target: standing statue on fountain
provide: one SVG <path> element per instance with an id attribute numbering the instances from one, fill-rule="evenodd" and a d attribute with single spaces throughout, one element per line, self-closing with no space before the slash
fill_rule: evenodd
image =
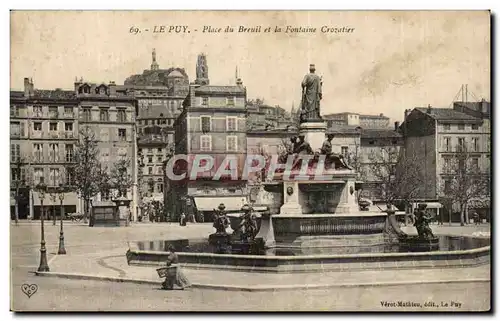
<path id="1" fill-rule="evenodd" d="M 424 239 L 426 240 L 434 238 L 434 235 L 432 231 L 429 226 L 430 221 L 431 223 L 432 217 L 426 212 L 427 205 L 422 203 L 418 205 L 418 209 L 415 212 L 415 221 L 414 226 L 416 227 L 418 235 L 420 239 Z"/>
<path id="2" fill-rule="evenodd" d="M 218 208 L 218 210 L 213 209 L 215 214 L 213 227 L 216 229 L 216 234 L 227 234 L 226 230 L 228 227 L 230 222 L 225 212 L 225 204 L 221 203 Z"/>
<path id="3" fill-rule="evenodd" d="M 304 78 L 301 84 L 302 90 L 302 97 L 300 111 L 300 123 L 309 122 L 321 122 L 322 120 L 320 113 L 320 101 L 322 98 L 322 78 L 315 74 L 315 65 L 311 63 L 309 70 L 310 71 Z"/>
<path id="4" fill-rule="evenodd" d="M 239 226 L 239 230 L 241 231 L 241 240 L 247 242 L 252 242 L 257 234 L 257 222 L 255 214 L 252 212 L 252 208 L 249 205 L 245 204 L 242 208 L 243 213 L 241 217 L 241 222 Z"/>
<path id="5" fill-rule="evenodd" d="M 333 153 L 332 148 L 332 144 L 331 142 L 334 137 L 334 134 L 327 134 L 327 137 L 322 146 L 321 150 L 321 154 L 326 156 L 325 163 L 325 169 L 333 168 L 334 169 L 348 169 L 353 170 L 347 163 L 343 155 Z"/>

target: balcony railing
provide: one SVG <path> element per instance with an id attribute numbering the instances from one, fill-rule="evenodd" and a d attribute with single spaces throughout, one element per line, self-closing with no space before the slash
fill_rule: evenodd
<path id="1" fill-rule="evenodd" d="M 66 118 L 74 118 L 74 113 L 72 112 L 64 112 L 63 117 Z"/>
<path id="2" fill-rule="evenodd" d="M 64 133 L 64 138 L 71 139 L 75 138 L 75 136 L 74 132 L 67 131 L 65 132 Z"/>
<path id="3" fill-rule="evenodd" d="M 59 118 L 59 113 L 57 112 L 49 112 L 49 118 Z"/>
<path id="4" fill-rule="evenodd" d="M 59 138 L 59 132 L 54 131 L 50 131 L 49 134 L 49 138 Z"/>

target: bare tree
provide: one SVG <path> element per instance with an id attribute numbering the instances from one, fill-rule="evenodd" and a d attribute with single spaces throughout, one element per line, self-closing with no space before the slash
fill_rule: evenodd
<path id="1" fill-rule="evenodd" d="M 118 193 L 118 197 L 127 197 L 127 190 L 131 187 L 133 182 L 132 177 L 128 170 L 131 166 L 131 162 L 128 158 L 126 159 L 120 159 L 114 162 L 110 175 L 110 179 L 112 188 L 116 189 Z"/>
<path id="2" fill-rule="evenodd" d="M 91 198 L 97 195 L 100 191 L 105 174 L 98 157 L 99 152 L 95 133 L 87 127 L 80 131 L 80 138 L 74 151 L 74 165 L 72 169 L 73 173 L 73 181 L 75 189 L 84 201 L 84 219 L 86 223 L 89 214 Z"/>
<path id="3" fill-rule="evenodd" d="M 416 157 L 408 156 L 400 148 L 391 146 L 390 147 L 382 146 L 378 151 L 372 151 L 368 157 L 369 161 L 367 177 L 373 178 L 381 190 L 381 197 L 384 202 L 389 203 L 393 203 L 397 200 L 408 202 L 417 196 L 420 189 L 424 184 L 424 178 L 422 174 L 422 169 L 421 164 Z"/>
<path id="4" fill-rule="evenodd" d="M 468 151 L 467 147 L 463 145 L 458 145 L 455 154 L 449 160 L 444 169 L 445 173 L 444 183 L 441 188 L 446 198 L 450 200 L 452 204 L 458 205 L 460 212 L 460 220 L 462 227 L 468 218 L 467 211 L 469 202 L 475 199 L 480 199 L 490 197 L 490 177 L 489 173 L 481 172 L 479 164 L 479 157 L 475 154 Z"/>

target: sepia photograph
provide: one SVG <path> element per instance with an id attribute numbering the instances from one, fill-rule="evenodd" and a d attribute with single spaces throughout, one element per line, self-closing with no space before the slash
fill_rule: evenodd
<path id="1" fill-rule="evenodd" d="M 9 263 L 10 312 L 416 312 L 487 312 L 492 310 L 491 193 L 492 182 L 491 111 L 492 14 L 489 10 L 379 11 L 179 11 L 60 11 L 10 10 L 10 22 L 10 173 Z"/>

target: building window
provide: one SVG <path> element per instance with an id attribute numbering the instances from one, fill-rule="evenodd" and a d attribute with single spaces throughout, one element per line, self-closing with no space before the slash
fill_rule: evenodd
<path id="1" fill-rule="evenodd" d="M 451 161 L 450 157 L 444 157 L 443 160 L 443 168 L 445 173 L 449 173 L 451 170 Z"/>
<path id="2" fill-rule="evenodd" d="M 109 121 L 109 114 L 108 109 L 105 109 L 101 108 L 100 111 L 100 121 L 107 121 L 105 122 Z"/>
<path id="3" fill-rule="evenodd" d="M 12 137 L 20 137 L 21 135 L 21 133 L 20 128 L 21 130 L 20 122 L 11 122 L 10 125 L 10 132 Z"/>
<path id="4" fill-rule="evenodd" d="M 148 161 L 149 163 L 153 163 L 153 156 L 148 156 Z"/>
<path id="5" fill-rule="evenodd" d="M 86 121 L 91 121 L 92 119 L 91 113 L 91 109 L 89 108 L 83 108 L 83 120 Z"/>
<path id="6" fill-rule="evenodd" d="M 239 137 L 235 136 L 226 136 L 226 151 L 231 152 L 236 152 L 238 147 L 237 145 L 238 140 L 236 139 Z"/>
<path id="7" fill-rule="evenodd" d="M 237 131 L 237 117 L 227 117 L 226 120 L 226 131 Z"/>
<path id="8" fill-rule="evenodd" d="M 34 105 L 33 110 L 34 117 L 41 117 L 43 116 L 42 107 L 43 106 L 35 106 Z"/>
<path id="9" fill-rule="evenodd" d="M 342 146 L 341 149 L 341 154 L 345 157 L 347 158 L 348 154 L 348 146 Z"/>
<path id="10" fill-rule="evenodd" d="M 54 186 L 58 186 L 59 184 L 59 169 L 55 168 L 50 168 L 49 171 L 49 185 Z"/>
<path id="11" fill-rule="evenodd" d="M 471 127 L 472 130 L 478 130 L 479 128 L 480 127 L 476 124 L 472 124 Z"/>
<path id="12" fill-rule="evenodd" d="M 374 140 L 370 140 L 369 143 L 370 145 L 374 145 L 375 141 Z"/>
<path id="13" fill-rule="evenodd" d="M 458 140 L 457 152 L 461 152 L 465 151 L 465 138 L 463 137 L 459 137 Z"/>
<path id="14" fill-rule="evenodd" d="M 444 137 L 444 149 L 446 152 L 450 152 L 451 150 L 451 138 L 449 137 Z"/>
<path id="15" fill-rule="evenodd" d="M 52 118 L 57 118 L 58 116 L 58 107 L 56 106 L 49 106 L 49 117 Z"/>
<path id="16" fill-rule="evenodd" d="M 452 129 L 451 128 L 450 124 L 444 124 L 443 127 L 443 129 L 448 131 L 448 130 Z"/>
<path id="17" fill-rule="evenodd" d="M 18 144 L 11 144 L 11 162 L 19 162 L 20 160 L 20 145 Z"/>
<path id="18" fill-rule="evenodd" d="M 157 151 L 158 153 L 162 153 L 162 148 L 158 148 Z"/>
<path id="19" fill-rule="evenodd" d="M 73 185 L 74 183 L 74 169 L 69 167 L 67 167 L 65 168 L 66 174 L 66 183 L 70 185 Z"/>
<path id="20" fill-rule="evenodd" d="M 121 141 L 126 141 L 126 129 L 118 129 L 118 134 L 120 142 Z"/>
<path id="21" fill-rule="evenodd" d="M 50 122 L 52 123 L 49 123 L 49 130 L 52 131 L 56 131 L 58 130 L 57 126 L 58 124 L 54 122 Z"/>
<path id="22" fill-rule="evenodd" d="M 18 109 L 15 105 L 11 105 L 10 108 L 10 116 L 13 117 L 19 116 Z"/>
<path id="23" fill-rule="evenodd" d="M 148 174 L 151 175 L 153 174 L 153 167 L 148 167 Z"/>
<path id="24" fill-rule="evenodd" d="M 211 117 L 207 116 L 201 116 L 201 131 L 205 133 L 211 131 Z"/>
<path id="25" fill-rule="evenodd" d="M 157 156 L 157 162 L 162 162 L 163 158 L 162 160 L 162 156 Z"/>
<path id="26" fill-rule="evenodd" d="M 33 125 L 33 129 L 36 131 L 42 131 L 42 123 L 40 122 L 34 122 Z"/>
<path id="27" fill-rule="evenodd" d="M 479 150 L 479 138 L 475 137 L 473 137 L 472 140 L 472 149 L 474 152 L 478 152 Z"/>
<path id="28" fill-rule="evenodd" d="M 35 185 L 36 185 L 45 181 L 44 178 L 44 173 L 43 168 L 34 168 L 34 173 Z"/>
<path id="29" fill-rule="evenodd" d="M 227 106 L 233 106 L 235 105 L 235 101 L 234 97 L 227 97 Z"/>
<path id="30" fill-rule="evenodd" d="M 67 144 L 69 145 L 65 145 L 65 154 L 66 162 L 73 162 L 74 148 L 72 144 Z"/>
<path id="31" fill-rule="evenodd" d="M 207 97 L 202 97 L 202 106 L 208 106 L 209 102 L 209 98 Z"/>
<path id="32" fill-rule="evenodd" d="M 58 144 L 49 144 L 49 161 L 52 162 L 57 162 L 59 161 L 59 157 Z"/>
<path id="33" fill-rule="evenodd" d="M 472 159 L 471 157 L 471 162 L 472 170 L 475 171 L 479 171 L 479 158 L 475 157 L 473 157 Z"/>
<path id="34" fill-rule="evenodd" d="M 158 185 L 158 191 L 161 193 L 163 193 L 163 183 L 159 182 Z"/>
<path id="35" fill-rule="evenodd" d="M 67 117 L 73 117 L 73 107 L 64 107 L 64 116 Z"/>
<path id="36" fill-rule="evenodd" d="M 465 124 L 458 124 L 458 130 L 465 130 Z"/>
<path id="37" fill-rule="evenodd" d="M 67 131 L 72 132 L 73 130 L 73 123 L 65 123 L 65 131 Z"/>
<path id="38" fill-rule="evenodd" d="M 34 144 L 33 145 L 33 149 L 35 161 L 40 162 L 43 160 L 43 145 L 41 144 L 36 143 Z"/>
<path id="39" fill-rule="evenodd" d="M 207 135 L 202 135 L 204 136 L 200 136 L 200 150 L 203 151 L 211 151 L 212 149 L 212 143 L 211 136 Z"/>
<path id="40" fill-rule="evenodd" d="M 117 114 L 117 118 L 118 122 L 127 122 L 126 111 L 121 109 L 119 110 L 118 110 Z"/>

